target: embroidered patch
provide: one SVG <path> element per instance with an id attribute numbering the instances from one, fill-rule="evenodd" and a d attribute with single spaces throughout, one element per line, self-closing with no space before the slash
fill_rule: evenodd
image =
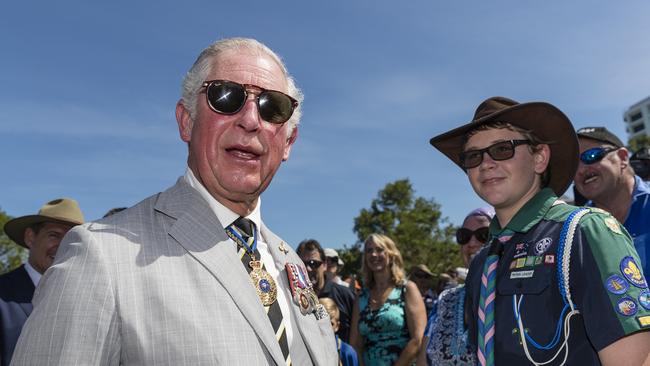
<path id="1" fill-rule="evenodd" d="M 647 287 L 647 283 L 639 267 L 636 263 L 633 257 L 627 256 L 621 260 L 620 265 L 620 270 L 627 280 L 635 286 L 641 288 L 645 289 Z"/>
<path id="2" fill-rule="evenodd" d="M 605 218 L 604 221 L 606 225 L 610 230 L 611 231 L 617 234 L 622 234 L 619 223 L 614 218 L 610 216 L 610 217 Z"/>
<path id="3" fill-rule="evenodd" d="M 648 310 L 650 310 L 650 291 L 646 290 L 642 290 L 638 298 L 639 304 L 644 308 Z"/>
<path id="4" fill-rule="evenodd" d="M 508 241 L 512 238 L 512 235 L 506 235 L 498 237 L 499 242 L 504 243 Z"/>
<path id="5" fill-rule="evenodd" d="M 544 263 L 547 264 L 555 264 L 555 255 L 545 255 L 544 258 Z"/>
<path id="6" fill-rule="evenodd" d="M 625 293 L 629 287 L 629 285 L 625 279 L 619 275 L 615 274 L 606 279 L 605 284 L 606 287 L 609 292 L 619 295 Z"/>
<path id="7" fill-rule="evenodd" d="M 524 257 L 527 255 L 528 247 L 527 243 L 519 243 L 515 245 L 515 253 L 513 257 L 513 258 L 517 258 Z"/>
<path id="8" fill-rule="evenodd" d="M 525 264 L 526 258 L 520 258 L 516 260 L 516 268 L 521 268 L 525 266 Z"/>
<path id="9" fill-rule="evenodd" d="M 532 278 L 534 273 L 534 270 L 528 270 L 526 271 L 517 271 L 511 272 L 510 277 L 510 279 L 515 279 Z"/>
<path id="10" fill-rule="evenodd" d="M 536 256 L 528 256 L 527 258 L 526 256 L 525 266 L 534 266 Z"/>
<path id="11" fill-rule="evenodd" d="M 644 316 L 640 316 L 636 318 L 638 322 L 641 327 L 646 327 L 650 326 L 650 315 L 646 315 Z"/>
<path id="12" fill-rule="evenodd" d="M 631 316 L 637 313 L 637 306 L 633 299 L 627 296 L 620 299 L 617 304 L 617 308 L 616 310 L 622 315 L 627 316 Z"/>
<path id="13" fill-rule="evenodd" d="M 536 266 L 541 264 L 542 262 L 542 257 L 540 256 L 536 256 L 535 258 L 534 265 Z"/>
<path id="14" fill-rule="evenodd" d="M 511 270 L 516 268 L 516 264 L 517 262 L 518 261 L 514 260 L 510 263 L 509 269 Z"/>
<path id="15" fill-rule="evenodd" d="M 552 244 L 552 240 L 549 236 L 538 241 L 535 245 L 535 254 L 537 255 L 541 255 L 546 252 L 551 245 Z"/>

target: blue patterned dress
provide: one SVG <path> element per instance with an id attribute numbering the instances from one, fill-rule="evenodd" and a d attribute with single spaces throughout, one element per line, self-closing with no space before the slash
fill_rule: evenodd
<path id="1" fill-rule="evenodd" d="M 364 350 L 363 357 L 365 365 L 370 366 L 375 366 L 392 365 L 399 357 L 402 351 L 410 339 L 405 313 L 405 299 L 404 294 L 405 288 L 403 284 L 393 289 L 385 302 L 380 308 L 373 310 L 368 306 L 370 293 L 368 289 L 364 289 L 359 298 L 359 307 L 360 311 L 359 330 L 364 339 Z"/>

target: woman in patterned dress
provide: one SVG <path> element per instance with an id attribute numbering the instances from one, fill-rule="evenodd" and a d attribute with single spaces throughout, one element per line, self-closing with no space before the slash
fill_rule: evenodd
<path id="1" fill-rule="evenodd" d="M 464 284 L 456 287 L 448 289 L 442 292 L 437 303 L 437 310 L 433 310 L 428 319 L 421 350 L 418 359 L 418 366 L 476 365 L 475 355 L 467 345 L 467 331 L 464 325 L 464 313 L 465 291 Z M 488 239 L 488 228 L 490 221 L 494 215 L 494 210 L 490 208 L 479 208 L 469 213 L 464 220 L 463 225 L 456 233 L 456 240 L 460 247 L 461 256 L 467 268 L 472 258 L 482 247 Z"/>
<path id="2" fill-rule="evenodd" d="M 380 234 L 372 234 L 365 241 L 362 262 L 362 271 L 364 279 L 364 288 L 355 301 L 353 312 L 350 342 L 361 356 L 362 365 L 371 366 L 396 365 L 410 365 L 414 363 L 421 343 L 426 317 L 425 307 L 417 286 L 412 282 L 405 279 L 402 257 L 394 242 L 388 237 Z"/>

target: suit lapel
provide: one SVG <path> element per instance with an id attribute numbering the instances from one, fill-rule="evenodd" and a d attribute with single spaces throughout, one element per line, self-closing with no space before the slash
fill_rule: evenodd
<path id="1" fill-rule="evenodd" d="M 284 364 L 282 354 L 267 316 L 255 291 L 250 282 L 249 277 L 236 252 L 236 244 L 231 241 L 224 232 L 223 227 L 202 197 L 181 178 L 177 184 L 168 191 L 162 193 L 155 207 L 156 211 L 176 219 L 168 232 L 171 237 L 189 253 L 197 262 L 211 273 L 230 295 L 233 301 L 271 354 L 277 364 Z"/>

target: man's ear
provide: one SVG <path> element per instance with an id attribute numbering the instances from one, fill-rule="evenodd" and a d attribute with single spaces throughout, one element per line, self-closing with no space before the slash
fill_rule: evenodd
<path id="1" fill-rule="evenodd" d="M 292 146 L 296 140 L 298 136 L 298 126 L 295 126 L 292 131 L 290 135 L 287 138 L 284 150 L 282 161 L 284 161 L 288 160 L 291 150 Z"/>
<path id="2" fill-rule="evenodd" d="M 550 161 L 551 153 L 550 148 L 548 144 L 541 144 L 536 147 L 537 150 L 533 153 L 534 159 L 534 169 L 537 174 L 542 174 L 548 167 Z"/>
<path id="3" fill-rule="evenodd" d="M 617 157 L 618 156 L 621 161 L 622 168 L 626 168 L 629 164 L 629 159 L 630 155 L 628 150 L 624 147 L 620 147 L 616 152 Z"/>
<path id="4" fill-rule="evenodd" d="M 191 134 L 193 125 L 193 121 L 191 117 L 189 112 L 180 99 L 177 103 L 175 112 L 180 136 L 183 141 L 189 143 L 191 139 Z"/>
<path id="5" fill-rule="evenodd" d="M 36 234 L 32 228 L 26 228 L 24 232 L 24 237 L 23 239 L 26 247 L 30 249 L 32 248 L 33 243 L 35 239 Z"/>

